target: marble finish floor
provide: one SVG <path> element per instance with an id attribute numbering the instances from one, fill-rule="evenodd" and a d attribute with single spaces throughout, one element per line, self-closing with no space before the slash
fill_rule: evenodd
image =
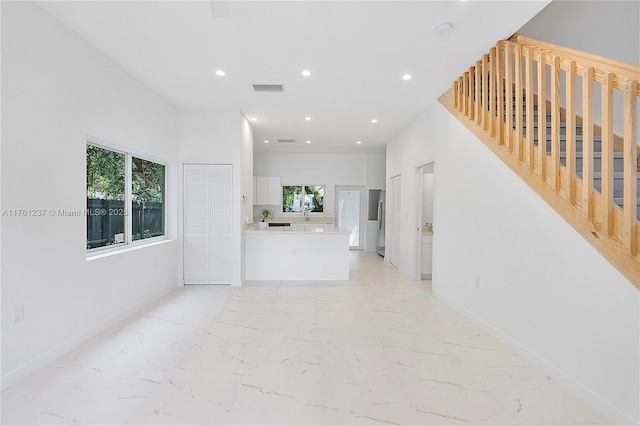
<path id="1" fill-rule="evenodd" d="M 242 287 L 214 286 L 191 286 L 180 288 L 143 311 L 109 329 L 2 393 L 2 424 L 180 424 L 283 424 L 347 425 L 370 424 L 604 424 L 609 422 L 529 363 L 431 295 L 430 281 L 410 281 L 374 253 L 352 253 L 350 282 L 254 282 Z"/>

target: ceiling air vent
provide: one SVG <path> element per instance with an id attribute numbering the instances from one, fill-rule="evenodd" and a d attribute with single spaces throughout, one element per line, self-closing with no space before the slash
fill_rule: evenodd
<path id="1" fill-rule="evenodd" d="M 255 92 L 284 92 L 284 85 L 282 84 L 252 84 L 252 86 Z"/>
<path id="2" fill-rule="evenodd" d="M 295 143 L 295 139 L 278 139 L 276 140 L 280 143 Z"/>

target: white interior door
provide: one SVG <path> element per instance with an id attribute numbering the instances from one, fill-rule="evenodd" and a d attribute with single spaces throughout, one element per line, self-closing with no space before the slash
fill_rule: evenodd
<path id="1" fill-rule="evenodd" d="M 232 165 L 194 165 L 184 164 L 184 284 L 230 284 L 232 279 L 231 258 L 232 232 Z"/>
<path id="2" fill-rule="evenodd" d="M 362 188 L 356 187 L 344 187 L 336 186 L 335 223 L 336 227 L 349 230 L 350 234 L 349 241 L 350 249 L 358 250 L 362 250 L 364 246 L 364 241 L 362 230 L 362 225 L 364 222 L 362 216 L 364 210 L 362 205 L 363 201 L 363 193 Z"/>

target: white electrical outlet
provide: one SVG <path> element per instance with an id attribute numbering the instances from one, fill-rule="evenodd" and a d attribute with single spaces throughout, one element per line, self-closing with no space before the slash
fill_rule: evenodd
<path id="1" fill-rule="evenodd" d="M 24 321 L 24 306 L 25 305 L 21 304 L 14 308 L 13 311 L 13 324 L 16 324 L 20 322 Z"/>

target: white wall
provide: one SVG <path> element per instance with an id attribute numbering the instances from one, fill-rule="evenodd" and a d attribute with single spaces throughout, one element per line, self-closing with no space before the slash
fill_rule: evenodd
<path id="1" fill-rule="evenodd" d="M 255 153 L 254 160 L 254 176 L 281 176 L 283 185 L 325 185 L 325 200 L 323 216 L 334 216 L 335 193 L 334 189 L 336 185 L 346 185 L 363 186 L 363 192 L 366 206 L 368 202 L 368 188 L 384 189 L 385 163 L 385 154 L 335 154 Z M 365 251 L 375 251 L 376 221 L 367 221 L 365 216 L 366 227 L 365 238 Z M 287 216 L 281 210 L 281 206 L 270 206 L 276 216 Z"/>
<path id="2" fill-rule="evenodd" d="M 233 168 L 233 225 L 232 249 L 233 254 L 232 277 L 232 285 L 240 285 L 243 276 L 242 267 L 243 262 L 242 237 L 242 230 L 245 216 L 251 215 L 252 206 L 249 201 L 243 204 L 243 195 L 252 198 L 252 187 L 251 160 L 252 148 L 247 147 L 252 144 L 252 128 L 244 116 L 237 110 L 208 109 L 210 110 L 181 111 L 179 121 L 179 160 L 180 166 L 179 187 L 183 185 L 182 165 L 186 163 L 199 164 L 231 164 Z M 180 191 L 179 206 L 179 223 L 182 223 L 183 214 L 182 209 L 183 204 L 182 191 Z M 182 247 L 180 247 L 180 271 L 182 271 Z M 179 228 L 180 241 L 182 241 L 183 229 Z"/>
<path id="3" fill-rule="evenodd" d="M 243 115 L 241 121 L 242 128 L 241 133 L 241 156 L 240 160 L 241 172 L 241 222 L 243 225 L 248 222 L 252 221 L 253 213 L 253 128 L 247 118 Z M 245 249 L 244 245 L 246 244 L 244 233 L 241 237 L 241 281 L 244 282 L 246 269 L 245 267 L 246 259 Z"/>
<path id="4" fill-rule="evenodd" d="M 435 161 L 434 194 L 434 262 L 433 285 L 435 294 L 509 345 L 552 377 L 572 390 L 616 422 L 638 422 L 640 359 L 640 293 L 578 234 L 463 126 L 441 106 L 435 104 L 393 140 L 387 147 L 387 176 L 402 174 L 402 194 L 407 213 L 402 223 L 400 266 L 411 277 L 417 266 L 415 237 L 417 180 L 411 178 L 420 165 Z"/>
<path id="5" fill-rule="evenodd" d="M 589 0 L 567 1 L 554 0 L 550 3 L 518 31 L 528 37 L 547 42 L 634 64 L 640 65 L 640 35 L 638 29 L 638 23 L 640 19 L 640 2 L 636 1 Z"/>
<path id="6" fill-rule="evenodd" d="M 76 210 L 86 208 L 85 153 L 88 134 L 168 162 L 167 221 L 168 242 L 88 261 L 86 257 L 86 217 L 2 217 L 2 387 L 8 386 L 120 319 L 179 285 L 176 259 L 178 255 L 177 230 L 177 111 L 80 39 L 64 26 L 31 2 L 2 2 L 2 204 L 4 209 L 31 208 Z M 12 326 L 12 308 L 24 304 L 25 320 Z"/>

